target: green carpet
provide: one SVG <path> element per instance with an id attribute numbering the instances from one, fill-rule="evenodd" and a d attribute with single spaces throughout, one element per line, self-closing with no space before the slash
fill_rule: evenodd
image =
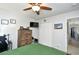
<path id="1" fill-rule="evenodd" d="M 31 45 L 27 45 L 16 49 L 7 51 L 0 53 L 0 55 L 65 55 L 65 53 L 61 51 L 54 48 L 52 48 L 39 44 L 29 44 Z"/>

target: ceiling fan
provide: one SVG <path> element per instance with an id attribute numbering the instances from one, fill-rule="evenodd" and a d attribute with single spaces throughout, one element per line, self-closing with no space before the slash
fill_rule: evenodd
<path id="1" fill-rule="evenodd" d="M 33 6 L 23 9 L 24 11 L 31 10 L 32 9 L 35 13 L 36 11 L 37 16 L 38 15 L 40 14 L 40 10 L 52 10 L 52 8 L 45 6 L 41 6 L 42 3 L 28 3 Z"/>

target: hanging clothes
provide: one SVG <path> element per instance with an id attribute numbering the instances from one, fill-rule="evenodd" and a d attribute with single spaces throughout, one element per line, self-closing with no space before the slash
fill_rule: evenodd
<path id="1" fill-rule="evenodd" d="M 74 27 L 72 27 L 71 30 L 71 38 L 75 38 L 75 34 Z"/>

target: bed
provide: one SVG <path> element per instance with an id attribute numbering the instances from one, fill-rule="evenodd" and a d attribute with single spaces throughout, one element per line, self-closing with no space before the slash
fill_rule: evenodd
<path id="1" fill-rule="evenodd" d="M 15 50 L 10 50 L 0 53 L 0 55 L 65 55 L 66 53 L 62 51 L 58 50 L 57 49 L 46 46 L 45 46 L 41 44 L 31 44 L 29 45 L 28 45 L 14 49 Z"/>

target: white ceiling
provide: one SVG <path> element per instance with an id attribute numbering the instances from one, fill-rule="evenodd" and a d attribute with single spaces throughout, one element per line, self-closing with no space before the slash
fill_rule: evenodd
<path id="1" fill-rule="evenodd" d="M 46 3 L 48 4 L 45 3 L 41 5 L 45 5 L 50 7 L 54 10 L 50 11 L 42 10 L 40 11 L 40 15 L 38 15 L 31 10 L 25 11 L 23 11 L 23 9 L 29 7 L 30 6 L 32 6 L 26 3 L 0 3 L 0 10 L 10 11 L 11 12 L 16 12 L 14 13 L 19 12 L 20 12 L 27 16 L 28 16 L 35 19 L 39 19 L 48 17 L 59 14 L 71 11 L 75 10 L 79 10 L 79 4 L 77 3 Z"/>

